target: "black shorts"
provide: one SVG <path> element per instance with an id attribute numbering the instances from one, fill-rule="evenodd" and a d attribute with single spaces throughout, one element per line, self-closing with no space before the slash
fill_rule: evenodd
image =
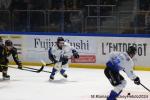
<path id="1" fill-rule="evenodd" d="M 123 76 L 119 74 L 121 73 L 113 71 L 108 67 L 106 67 L 104 71 L 104 73 L 110 82 L 113 86 L 117 86 L 117 85 L 121 84 L 121 81 L 124 80 Z"/>

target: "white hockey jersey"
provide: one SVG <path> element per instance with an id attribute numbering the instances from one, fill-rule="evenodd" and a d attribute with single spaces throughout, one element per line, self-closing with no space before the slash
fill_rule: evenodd
<path id="1" fill-rule="evenodd" d="M 60 56 L 65 55 L 63 56 L 68 56 L 68 58 L 71 57 L 72 53 L 72 50 L 76 49 L 68 43 L 66 42 L 64 42 L 64 45 L 62 49 L 60 49 L 56 46 L 58 45 L 55 45 L 51 48 L 50 48 L 49 52 L 52 52 L 50 53 L 54 55 L 56 60 L 59 61 L 60 60 Z"/>
<path id="2" fill-rule="evenodd" d="M 109 67 L 115 71 L 118 71 L 123 70 L 131 80 L 135 79 L 137 77 L 134 73 L 133 71 L 134 63 L 130 56 L 125 52 L 114 52 L 110 53 L 108 60 L 106 64 L 107 64 L 107 67 Z"/>

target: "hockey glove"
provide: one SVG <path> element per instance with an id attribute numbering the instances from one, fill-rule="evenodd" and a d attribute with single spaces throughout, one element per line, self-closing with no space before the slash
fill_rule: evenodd
<path id="1" fill-rule="evenodd" d="M 60 62 L 64 62 L 68 61 L 68 56 L 61 55 L 60 58 Z"/>
<path id="2" fill-rule="evenodd" d="M 139 77 L 137 77 L 134 79 L 134 83 L 137 85 L 140 85 L 140 81 Z"/>
<path id="3" fill-rule="evenodd" d="M 52 61 L 55 65 L 58 61 L 54 59 L 54 60 Z"/>
<path id="4" fill-rule="evenodd" d="M 54 58 L 56 58 L 54 55 L 50 54 L 49 57 L 49 58 L 55 65 L 58 61 Z"/>
<path id="5" fill-rule="evenodd" d="M 79 56 L 78 52 L 74 52 L 73 54 L 74 58 L 79 58 Z"/>

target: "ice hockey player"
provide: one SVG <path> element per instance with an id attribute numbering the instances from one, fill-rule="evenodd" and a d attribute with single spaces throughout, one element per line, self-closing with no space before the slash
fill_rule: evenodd
<path id="1" fill-rule="evenodd" d="M 70 57 L 70 51 L 72 55 L 73 53 L 74 58 L 79 58 L 79 54 L 78 53 L 74 48 L 75 47 L 72 47 L 69 43 L 65 42 L 63 37 L 58 37 L 57 40 L 56 45 L 54 45 L 54 46 L 50 48 L 48 54 L 49 52 L 49 59 L 54 63 L 54 67 L 52 68 L 52 72 L 50 76 L 50 80 L 54 80 L 54 77 L 56 73 L 57 72 L 59 71 L 62 76 L 66 78 L 67 78 L 67 74 L 65 73 L 66 69 L 67 67 L 68 69 L 68 60 Z"/>
<path id="2" fill-rule="evenodd" d="M 6 40 L 4 45 L 1 45 L 0 48 L 0 70 L 2 73 L 3 79 L 5 80 L 9 80 L 10 78 L 10 77 L 7 73 L 8 69 L 8 65 L 9 61 L 8 58 L 12 53 L 12 56 L 15 62 L 18 66 L 19 69 L 22 69 L 22 64 L 18 57 L 17 49 L 13 46 L 13 44 L 11 40 Z"/>
<path id="3" fill-rule="evenodd" d="M 134 83 L 138 85 L 140 84 L 140 80 L 139 77 L 138 77 L 134 74 L 133 69 L 134 63 L 132 59 L 135 56 L 136 52 L 137 52 L 135 47 L 131 46 L 130 46 L 127 51 L 128 52 L 114 52 L 110 53 L 108 60 L 106 64 L 106 68 L 105 68 L 104 72 L 106 76 L 112 85 L 113 87 L 114 85 L 114 90 L 112 90 L 107 98 L 107 100 L 117 100 L 116 98 L 119 96 L 123 89 L 126 85 L 126 81 L 123 76 L 119 73 L 120 70 L 124 71 L 130 79 L 134 81 Z"/>

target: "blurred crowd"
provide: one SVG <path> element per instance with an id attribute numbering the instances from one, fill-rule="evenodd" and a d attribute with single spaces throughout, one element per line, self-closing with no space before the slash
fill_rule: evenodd
<path id="1" fill-rule="evenodd" d="M 78 32 L 84 31 L 81 28 L 83 24 L 83 19 L 88 15 L 87 6 L 87 5 L 114 5 L 119 6 L 123 0 L 0 0 L 0 31 L 6 31 L 4 30 L 13 31 L 62 31 L 60 30 Z M 150 9 L 150 0 L 139 0 L 139 8 L 140 10 L 149 11 Z M 111 10 L 109 7 L 103 7 L 100 6 L 100 8 L 99 12 L 101 16 L 107 16 Z M 97 7 L 91 9 L 91 15 L 96 15 L 96 17 L 98 13 L 97 11 Z M 141 15 L 137 15 L 139 16 L 137 19 L 142 16 Z M 7 11 L 1 11 L 3 10 L 9 10 Z M 34 11 L 32 10 L 40 10 L 38 11 Z M 26 11 L 24 10 L 28 10 L 28 12 Z M 64 11 L 61 10 L 66 10 Z"/>
<path id="2" fill-rule="evenodd" d="M 62 8 L 71 10 L 72 9 L 81 9 L 85 6 L 83 5 L 95 5 L 99 4 L 104 5 L 114 5 L 118 3 L 118 2 L 122 0 L 0 0 L 0 9 L 8 9 L 12 10 L 17 9 L 21 10 L 30 9 L 35 10 L 39 9 L 37 10 L 42 9 L 55 9 L 59 10 L 57 9 L 62 9 Z"/>

